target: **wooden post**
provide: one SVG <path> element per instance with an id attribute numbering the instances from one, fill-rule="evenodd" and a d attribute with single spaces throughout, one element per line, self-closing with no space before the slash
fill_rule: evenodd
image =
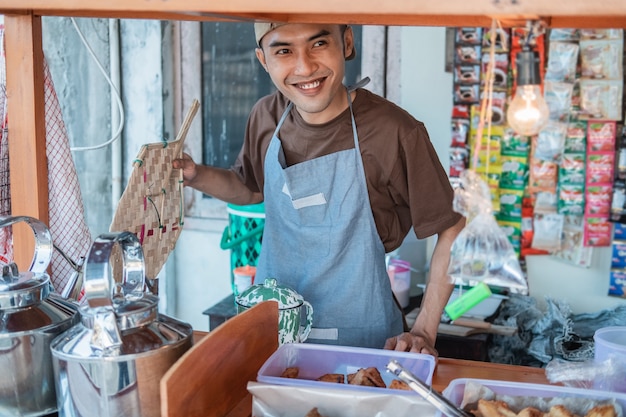
<path id="1" fill-rule="evenodd" d="M 23 215 L 34 217 L 48 225 L 48 194 L 45 117 L 44 82 L 41 17 L 28 13 L 20 15 L 8 14 L 4 17 L 5 27 L 7 90 L 7 102 L 11 196 L 11 215 Z M 24 222 L 13 226 L 14 258 L 21 272 L 28 270 L 33 256 L 34 246 L 34 238 L 31 230 Z"/>

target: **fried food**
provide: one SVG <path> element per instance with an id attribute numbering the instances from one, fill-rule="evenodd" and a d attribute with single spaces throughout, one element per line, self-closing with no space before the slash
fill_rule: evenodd
<path id="1" fill-rule="evenodd" d="M 479 399 L 476 410 L 470 412 L 476 417 L 579 417 L 562 405 L 558 405 L 552 406 L 548 412 L 544 412 L 534 407 L 527 407 L 516 413 L 509 408 L 508 404 L 502 401 Z M 584 417 L 616 417 L 617 415 L 614 405 L 609 404 L 604 404 L 593 407 Z"/>
<path id="2" fill-rule="evenodd" d="M 299 368 L 297 367 L 289 367 L 285 369 L 280 376 L 280 377 L 287 378 L 297 378 L 299 374 Z"/>
<path id="3" fill-rule="evenodd" d="M 408 390 L 412 390 L 411 389 L 408 384 L 403 381 L 397 379 L 393 379 L 395 380 L 392 380 L 388 387 L 390 389 Z"/>
<path id="4" fill-rule="evenodd" d="M 380 373 L 376 367 L 360 368 L 356 373 L 348 374 L 347 378 L 348 380 L 348 384 L 366 386 L 370 386 L 377 387 L 386 388 L 386 385 Z"/>
<path id="5" fill-rule="evenodd" d="M 615 417 L 617 416 L 614 405 L 606 404 L 604 405 L 600 405 L 593 408 L 584 416 L 586 417 Z"/>
<path id="6" fill-rule="evenodd" d="M 510 409 L 507 403 L 500 401 L 492 401 L 480 399 L 477 406 L 477 410 L 470 412 L 476 417 L 517 417 L 517 414 Z"/>
<path id="7" fill-rule="evenodd" d="M 316 407 L 312 409 L 303 417 L 324 417 L 324 416 L 320 414 L 317 407 Z"/>
<path id="8" fill-rule="evenodd" d="M 574 414 L 568 409 L 563 405 L 555 405 L 550 408 L 549 415 L 551 417 L 578 417 Z"/>
<path id="9" fill-rule="evenodd" d="M 344 374 L 330 373 L 321 376 L 316 379 L 318 381 L 337 383 L 341 383 L 342 385 L 345 381 L 344 378 Z"/>

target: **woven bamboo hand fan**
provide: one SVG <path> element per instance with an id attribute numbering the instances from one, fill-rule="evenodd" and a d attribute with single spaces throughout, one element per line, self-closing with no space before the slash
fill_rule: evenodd
<path id="1" fill-rule="evenodd" d="M 162 142 L 143 145 L 133 164 L 133 169 L 126 188 L 122 195 L 110 227 L 111 232 L 129 231 L 137 235 L 141 243 L 144 254 L 146 280 L 154 293 L 158 293 L 158 288 L 153 283 L 175 245 L 182 229 L 184 219 L 182 170 L 173 170 L 172 161 L 182 155 L 183 143 L 193 119 L 199 107 L 199 102 L 195 99 L 184 120 L 176 140 L 169 142 Z M 121 272 L 121 259 L 116 255 L 113 262 L 113 276 L 118 277 Z"/>

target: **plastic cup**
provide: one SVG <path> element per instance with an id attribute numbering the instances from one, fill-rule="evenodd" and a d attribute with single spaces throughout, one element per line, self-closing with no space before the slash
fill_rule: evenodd
<path id="1" fill-rule="evenodd" d="M 234 295 L 236 296 L 242 293 L 248 288 L 253 285 L 256 272 L 256 266 L 247 265 L 246 266 L 238 267 L 233 270 L 234 283 Z"/>
<path id="2" fill-rule="evenodd" d="M 594 387 L 600 389 L 618 392 L 626 393 L 626 375 L 622 372 L 626 366 L 626 326 L 613 326 L 598 329 L 594 334 L 594 360 L 599 364 L 609 360 L 615 363 L 608 367 L 615 370 L 614 375 L 605 375 L 600 379 L 594 381 Z"/>
<path id="3" fill-rule="evenodd" d="M 401 307 L 405 308 L 409 305 L 410 299 L 411 275 L 410 262 L 398 259 L 392 259 L 389 264 L 388 271 L 390 278 L 392 290 Z"/>

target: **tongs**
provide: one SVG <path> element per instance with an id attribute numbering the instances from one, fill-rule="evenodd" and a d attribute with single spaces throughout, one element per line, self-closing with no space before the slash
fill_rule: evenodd
<path id="1" fill-rule="evenodd" d="M 402 367 L 397 361 L 392 359 L 389 362 L 386 369 L 391 372 L 408 385 L 412 389 L 422 396 L 423 398 L 447 416 L 452 417 L 474 417 L 474 415 L 463 410 L 455 405 L 431 387 L 424 383 L 409 371 Z"/>

